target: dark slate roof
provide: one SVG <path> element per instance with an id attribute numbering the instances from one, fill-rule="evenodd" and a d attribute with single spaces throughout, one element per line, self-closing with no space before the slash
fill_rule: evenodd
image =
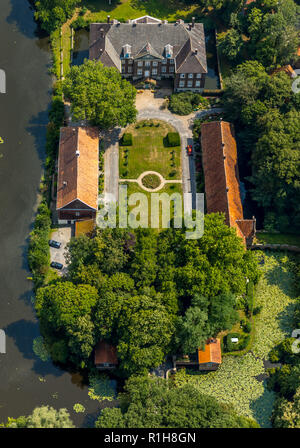
<path id="1" fill-rule="evenodd" d="M 207 67 L 205 41 L 203 24 L 199 23 L 195 23 L 194 27 L 184 23 L 94 23 L 90 25 L 90 59 L 100 59 L 105 65 L 114 66 L 120 69 L 120 59 L 123 54 L 123 45 L 130 44 L 133 58 L 140 57 L 143 52 L 149 43 L 151 50 L 150 54 L 159 58 L 165 57 L 165 46 L 169 44 L 173 46 L 173 56 L 176 61 L 176 72 L 182 72 L 183 71 L 188 72 L 207 73 Z M 197 54 L 194 52 L 197 48 Z"/>

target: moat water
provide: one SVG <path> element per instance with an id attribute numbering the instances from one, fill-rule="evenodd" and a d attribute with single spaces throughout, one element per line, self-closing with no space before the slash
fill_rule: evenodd
<path id="1" fill-rule="evenodd" d="M 40 180 L 42 173 L 45 154 L 45 139 L 52 80 L 49 74 L 51 59 L 48 37 L 41 37 L 33 18 L 33 11 L 28 1 L 18 0 L 1 0 L 0 21 L 0 69 L 5 70 L 7 79 L 7 94 L 0 94 L 0 135 L 4 142 L 0 147 L 1 158 L 0 163 L 0 328 L 5 330 L 7 338 L 7 354 L 0 354 L 0 423 L 6 421 L 8 417 L 16 417 L 30 414 L 35 407 L 47 404 L 57 408 L 67 408 L 76 426 L 90 426 L 99 411 L 100 403 L 89 398 L 87 387 L 83 385 L 81 376 L 75 373 L 71 374 L 57 368 L 50 362 L 43 362 L 32 352 L 33 339 L 39 336 L 39 328 L 32 304 L 33 291 L 27 264 L 26 255 L 28 244 L 28 237 L 35 214 Z M 86 409 L 85 414 L 77 414 L 72 410 L 75 403 L 81 403 Z"/>

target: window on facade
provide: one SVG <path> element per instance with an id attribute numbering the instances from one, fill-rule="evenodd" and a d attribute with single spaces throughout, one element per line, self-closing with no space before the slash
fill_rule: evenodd
<path id="1" fill-rule="evenodd" d="M 183 72 L 181 75 L 180 73 L 180 78 L 184 79 L 185 78 L 185 74 Z"/>
<path id="2" fill-rule="evenodd" d="M 132 67 L 128 67 L 128 73 L 132 73 Z"/>
<path id="3" fill-rule="evenodd" d="M 193 74 L 191 73 L 189 73 L 188 76 L 188 78 L 192 79 L 193 78 Z"/>
<path id="4" fill-rule="evenodd" d="M 161 68 L 162 73 L 166 73 L 166 67 L 164 66 L 162 67 Z"/>
<path id="5" fill-rule="evenodd" d="M 120 62 L 124 65 L 125 64 L 125 60 L 123 60 Z"/>
<path id="6" fill-rule="evenodd" d="M 192 81 L 188 81 L 187 85 L 188 87 L 192 87 L 193 83 Z"/>
<path id="7" fill-rule="evenodd" d="M 142 69 L 138 69 L 137 72 L 138 75 L 142 75 L 143 71 Z"/>
<path id="8" fill-rule="evenodd" d="M 133 64 L 133 60 L 131 58 L 128 62 L 128 64 Z"/>
<path id="9" fill-rule="evenodd" d="M 185 86 L 185 82 L 184 81 L 180 81 L 179 83 L 179 87 L 184 87 Z"/>
<path id="10" fill-rule="evenodd" d="M 200 87 L 200 81 L 196 81 L 195 85 L 197 86 L 195 87 Z"/>
<path id="11" fill-rule="evenodd" d="M 143 66 L 143 62 L 142 61 L 138 61 L 137 65 L 140 67 L 142 67 Z"/>
<path id="12" fill-rule="evenodd" d="M 170 69 L 169 70 L 171 73 L 174 72 L 174 67 L 172 66 L 168 68 Z"/>
<path id="13" fill-rule="evenodd" d="M 199 79 L 201 79 L 201 74 L 198 73 L 196 77 Z"/>
<path id="14" fill-rule="evenodd" d="M 170 59 L 170 64 L 174 64 L 174 59 Z"/>
<path id="15" fill-rule="evenodd" d="M 151 64 L 155 67 L 159 66 L 158 65 L 158 62 L 157 61 L 153 61 L 153 64 Z"/>
<path id="16" fill-rule="evenodd" d="M 152 75 L 157 75 L 157 69 L 153 69 L 152 71 Z"/>
<path id="17" fill-rule="evenodd" d="M 148 67 L 152 64 L 151 63 L 150 61 L 145 61 L 145 66 Z"/>
<path id="18" fill-rule="evenodd" d="M 162 64 L 167 64 L 167 60 L 165 58 L 162 62 Z"/>

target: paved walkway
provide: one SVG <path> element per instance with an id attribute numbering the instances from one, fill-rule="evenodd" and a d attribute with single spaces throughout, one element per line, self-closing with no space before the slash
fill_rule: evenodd
<path id="1" fill-rule="evenodd" d="M 136 179 L 129 179 L 125 178 L 125 179 L 121 178 L 120 177 L 119 182 L 127 182 L 138 183 L 139 187 L 144 190 L 148 192 L 152 192 L 153 193 L 161 190 L 166 184 L 181 183 L 182 183 L 182 180 L 167 180 L 159 173 L 155 171 L 145 171 Z M 146 176 L 151 174 L 153 174 L 157 176 L 160 180 L 160 184 L 158 187 L 154 189 L 146 187 L 145 186 L 142 181 L 142 179 Z"/>

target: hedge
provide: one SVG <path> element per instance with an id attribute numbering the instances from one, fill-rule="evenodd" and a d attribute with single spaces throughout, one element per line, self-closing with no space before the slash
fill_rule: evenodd
<path id="1" fill-rule="evenodd" d="M 131 133 L 124 133 L 122 138 L 120 142 L 120 145 L 123 146 L 132 146 L 133 142 L 133 138 Z"/>
<path id="2" fill-rule="evenodd" d="M 38 209 L 38 213 L 36 217 L 33 230 L 30 235 L 30 239 L 28 251 L 28 264 L 33 276 L 33 280 L 36 288 L 42 285 L 49 268 L 50 256 L 50 251 L 48 242 L 51 226 L 51 216 L 50 211 L 46 203 L 42 202 Z"/>
<path id="3" fill-rule="evenodd" d="M 167 135 L 166 142 L 168 147 L 173 147 L 180 146 L 181 142 L 180 141 L 180 137 L 179 133 L 175 132 L 169 132 Z"/>

